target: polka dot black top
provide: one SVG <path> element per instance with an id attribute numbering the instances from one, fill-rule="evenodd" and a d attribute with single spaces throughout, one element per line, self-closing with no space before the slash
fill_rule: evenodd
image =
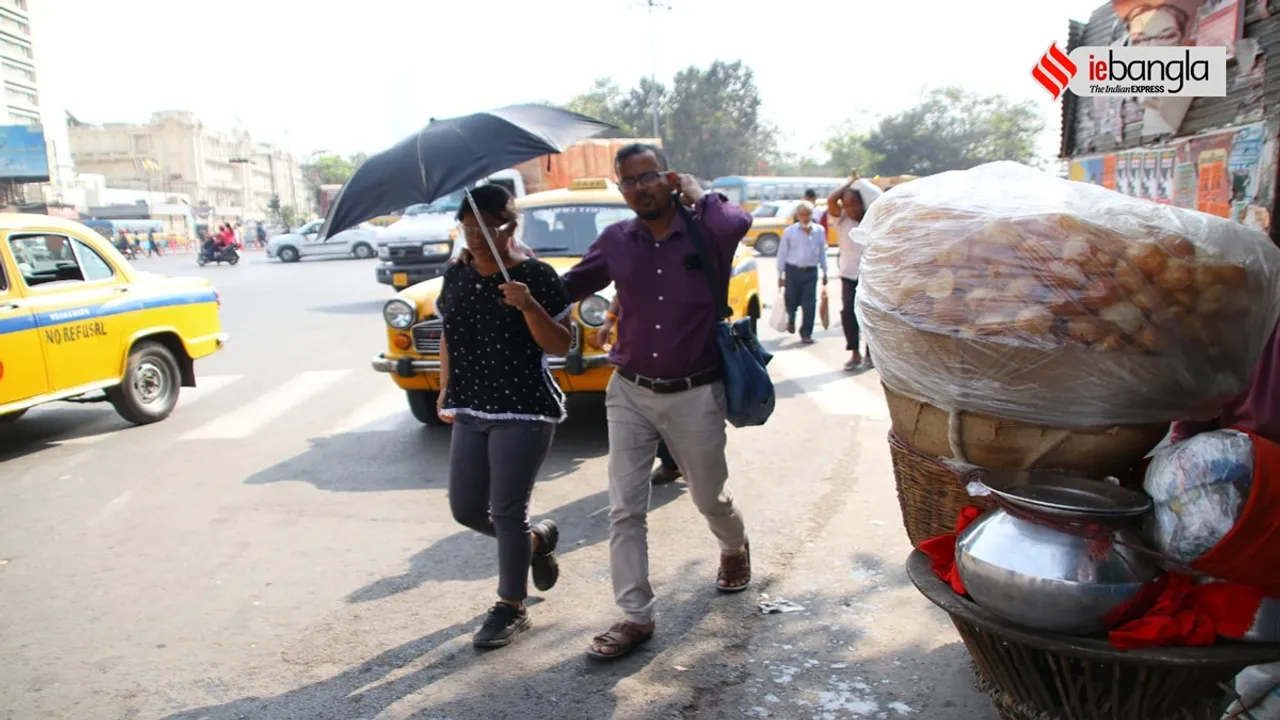
<path id="1" fill-rule="evenodd" d="M 441 293 L 437 300 L 437 313 L 442 317 L 449 371 L 442 411 L 446 415 L 460 413 L 495 420 L 532 420 L 558 423 L 565 418 L 564 394 L 555 382 L 547 366 L 545 353 L 535 340 L 520 311 L 503 303 L 499 286 L 505 282 L 501 273 L 482 277 L 471 264 L 456 263 L 445 272 Z M 563 320 L 572 307 L 565 288 L 555 269 L 542 261 L 530 259 L 508 269 L 511 279 L 528 285 L 532 296 L 554 318 Z"/>

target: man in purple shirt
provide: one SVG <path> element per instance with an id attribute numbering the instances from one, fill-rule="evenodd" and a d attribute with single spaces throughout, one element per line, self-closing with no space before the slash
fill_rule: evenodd
<path id="1" fill-rule="evenodd" d="M 649 580 L 646 518 L 650 499 L 650 470 L 658 443 L 663 439 L 683 472 L 694 503 L 706 518 L 722 549 L 717 585 L 724 592 L 744 591 L 751 578 L 749 549 L 742 518 L 725 488 L 728 472 L 726 457 L 726 402 L 715 332 L 718 307 L 705 278 L 704 263 L 676 207 L 676 200 L 693 207 L 693 217 L 709 250 L 717 282 L 727 287 L 736 247 L 751 225 L 751 216 L 716 193 L 705 196 L 695 178 L 671 172 L 661 148 L 636 143 L 619 150 L 615 162 L 621 192 L 637 217 L 608 226 L 564 280 L 573 301 L 581 300 L 613 283 L 624 313 L 618 319 L 617 342 L 609 354 L 616 369 L 605 394 L 609 432 L 610 552 L 615 599 L 625 619 L 595 638 L 587 653 L 604 659 L 622 656 L 650 638 L 654 631 L 654 594 Z"/>

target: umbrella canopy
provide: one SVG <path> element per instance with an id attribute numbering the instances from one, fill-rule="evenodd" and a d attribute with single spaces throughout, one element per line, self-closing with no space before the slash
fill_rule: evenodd
<path id="1" fill-rule="evenodd" d="M 430 202 L 474 183 L 495 172 L 543 155 L 559 153 L 572 144 L 613 129 L 613 125 L 576 113 L 537 104 L 521 104 L 459 117 L 432 121 L 425 128 L 390 148 L 366 160 L 346 182 L 336 198 L 319 233 L 320 238 L 325 238 L 373 218 L 400 210 L 410 205 Z"/>

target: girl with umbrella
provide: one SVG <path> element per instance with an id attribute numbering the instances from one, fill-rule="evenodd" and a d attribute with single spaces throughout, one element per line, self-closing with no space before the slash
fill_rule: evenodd
<path id="1" fill-rule="evenodd" d="M 560 533 L 555 523 L 547 519 L 530 526 L 528 508 L 536 476 L 552 442 L 555 426 L 565 418 L 564 397 L 544 363 L 545 355 L 567 355 L 572 338 L 565 321 L 572 306 L 558 274 L 550 265 L 520 253 L 512 242 L 518 219 L 510 193 L 497 183 L 474 188 L 457 213 L 471 262 L 455 263 L 445 272 L 436 310 L 443 320 L 441 351 L 441 388 L 437 411 L 443 421 L 453 423 L 450 457 L 449 504 L 458 523 L 498 539 L 499 597 L 472 643 L 479 648 L 504 647 L 531 625 L 524 603 L 530 566 L 535 587 L 545 592 L 555 585 L 560 570 L 554 554 Z"/>

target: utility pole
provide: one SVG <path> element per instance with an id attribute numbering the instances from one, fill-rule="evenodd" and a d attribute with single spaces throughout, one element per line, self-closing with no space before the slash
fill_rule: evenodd
<path id="1" fill-rule="evenodd" d="M 659 95 L 656 81 L 657 57 L 656 40 L 658 32 L 658 24 L 654 14 L 656 10 L 670 10 L 671 6 L 662 3 L 657 0 L 645 0 L 648 11 L 650 23 L 651 75 L 651 104 L 653 124 L 653 138 L 660 138 L 659 113 Z"/>

